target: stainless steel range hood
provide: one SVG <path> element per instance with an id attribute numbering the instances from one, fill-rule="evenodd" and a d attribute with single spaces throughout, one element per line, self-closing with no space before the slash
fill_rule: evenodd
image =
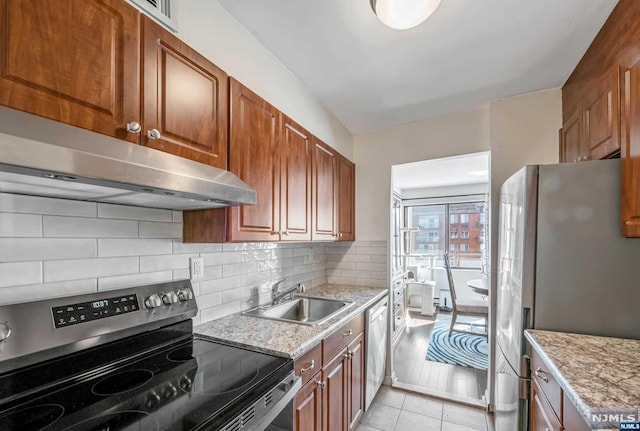
<path id="1" fill-rule="evenodd" d="M 6 108 L 0 108 L 0 192 L 12 193 L 180 210 L 201 209 L 256 203 L 256 192 L 230 172 L 142 146 L 123 141 Z"/>

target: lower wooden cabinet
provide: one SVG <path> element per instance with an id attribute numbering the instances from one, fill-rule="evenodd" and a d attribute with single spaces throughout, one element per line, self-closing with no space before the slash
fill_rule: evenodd
<path id="1" fill-rule="evenodd" d="M 323 400 L 323 384 L 321 372 L 318 372 L 296 395 L 294 399 L 294 429 L 301 431 L 322 431 Z"/>
<path id="2" fill-rule="evenodd" d="M 297 370 L 302 369 L 308 369 L 317 356 L 316 351 L 319 346 L 314 349 L 297 361 L 295 367 L 297 373 L 303 377 L 304 386 L 296 396 L 294 400 L 294 431 L 351 431 L 355 429 L 364 411 L 365 352 L 364 339 L 364 334 L 361 330 L 354 338 L 350 337 L 351 341 L 336 352 L 334 344 L 335 336 L 330 337 L 322 342 L 323 351 L 329 349 L 332 353 L 332 358 L 325 359 L 321 370 L 310 378 Z M 358 326 L 363 316 L 358 316 L 335 333 L 342 335 L 342 329 Z"/>
<path id="3" fill-rule="evenodd" d="M 533 348 L 531 354 L 531 383 L 529 425 L 530 431 L 588 431 L 590 428 L 549 371 L 549 367 L 543 362 L 540 354 Z"/>

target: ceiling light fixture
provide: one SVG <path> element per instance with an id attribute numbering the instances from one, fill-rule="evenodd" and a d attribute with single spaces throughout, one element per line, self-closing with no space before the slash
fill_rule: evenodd
<path id="1" fill-rule="evenodd" d="M 441 0 L 370 0 L 371 6 L 380 21 L 387 26 L 394 29 L 408 29 L 417 26 L 431 16 L 440 4 Z"/>

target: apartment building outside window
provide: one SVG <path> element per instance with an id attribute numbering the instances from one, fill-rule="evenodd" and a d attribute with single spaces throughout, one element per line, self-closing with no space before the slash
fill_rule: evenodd
<path id="1" fill-rule="evenodd" d="M 409 256 L 409 261 L 413 260 L 420 261 L 420 255 L 436 255 L 436 265 L 443 265 L 442 256 L 445 251 L 449 252 L 452 266 L 459 268 L 482 268 L 482 243 L 481 239 L 484 235 L 485 202 L 464 202 L 458 203 L 419 205 L 412 206 L 405 204 L 405 227 L 416 229 L 407 233 L 405 238 L 404 249 Z"/>

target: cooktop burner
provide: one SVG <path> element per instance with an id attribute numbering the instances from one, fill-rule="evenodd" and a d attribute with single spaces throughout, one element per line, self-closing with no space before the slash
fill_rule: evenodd
<path id="1" fill-rule="evenodd" d="M 95 384 L 91 390 L 94 394 L 106 396 L 113 395 L 132 390 L 143 386 L 153 378 L 154 373 L 148 370 L 142 369 L 137 369 L 120 372 L 106 377 Z"/>
<path id="2" fill-rule="evenodd" d="M 30 407 L 26 407 L 18 410 L 6 416 L 0 417 L 0 430 L 9 430 L 13 429 L 20 430 L 44 430 L 48 428 L 63 416 L 65 410 L 60 404 L 44 404 Z"/>
<path id="3" fill-rule="evenodd" d="M 0 431 L 25 430 L 71 430 L 75 431 L 102 430 L 116 431 L 121 430 L 191 430 L 208 421 L 225 419 L 225 412 L 264 394 L 277 381 L 282 380 L 293 368 L 290 360 L 196 338 L 193 338 L 168 344 L 164 347 L 127 358 L 112 359 L 99 368 L 71 378 L 53 389 L 42 390 L 0 406 Z M 63 357 L 57 361 L 43 366 L 50 369 L 64 367 L 68 361 Z M 17 383 L 9 376 L 0 379 L 0 387 Z M 120 347 L 117 341 L 110 350 L 116 357 Z M 82 361 L 82 357 L 73 357 L 73 362 Z"/>

